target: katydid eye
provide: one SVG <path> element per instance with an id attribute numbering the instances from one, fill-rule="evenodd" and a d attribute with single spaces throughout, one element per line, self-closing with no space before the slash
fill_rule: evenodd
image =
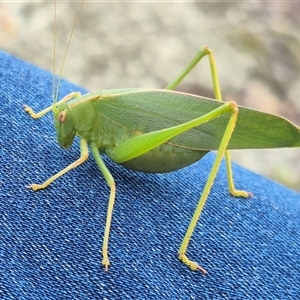
<path id="1" fill-rule="evenodd" d="M 61 123 L 63 123 L 65 121 L 66 117 L 66 113 L 67 112 L 63 111 L 59 113 L 58 117 L 58 121 Z"/>

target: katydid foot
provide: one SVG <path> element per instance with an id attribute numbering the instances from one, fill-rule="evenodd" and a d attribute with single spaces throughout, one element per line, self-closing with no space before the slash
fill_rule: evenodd
<path id="1" fill-rule="evenodd" d="M 244 190 L 238 190 L 234 189 L 230 191 L 230 193 L 232 196 L 237 197 L 249 198 L 253 197 L 253 194 L 250 192 L 248 192 Z"/>
<path id="2" fill-rule="evenodd" d="M 103 265 L 106 272 L 109 270 L 110 263 L 107 253 L 104 252 L 103 254 L 102 265 Z"/>
<path id="3" fill-rule="evenodd" d="M 185 254 L 186 253 L 179 253 L 178 256 L 179 260 L 183 262 L 186 265 L 193 271 L 197 271 L 198 270 L 202 272 L 205 275 L 209 273 L 204 269 L 204 268 L 200 266 L 195 262 L 190 260 Z"/>
<path id="4" fill-rule="evenodd" d="M 23 107 L 26 113 L 27 113 L 33 118 L 37 118 L 37 114 L 34 112 L 32 108 L 26 105 L 23 105 Z"/>
<path id="5" fill-rule="evenodd" d="M 28 186 L 25 188 L 31 189 L 35 191 L 42 189 L 43 189 L 48 185 L 40 184 L 32 184 Z"/>

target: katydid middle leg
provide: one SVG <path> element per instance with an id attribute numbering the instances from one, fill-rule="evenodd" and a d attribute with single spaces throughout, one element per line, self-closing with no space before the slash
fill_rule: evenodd
<path id="1" fill-rule="evenodd" d="M 108 245 L 109 235 L 111 224 L 112 215 L 116 194 L 116 189 L 114 180 L 111 174 L 104 163 L 99 153 L 99 149 L 98 149 L 97 145 L 96 145 L 92 143 L 90 146 L 94 157 L 96 162 L 106 181 L 110 189 L 110 193 L 108 205 L 106 222 L 103 242 L 102 249 L 102 264 L 105 268 L 105 271 L 109 271 L 108 270 L 110 264 L 108 254 Z"/>
<path id="2" fill-rule="evenodd" d="M 222 101 L 222 97 L 218 77 L 216 64 L 212 50 L 207 47 L 202 47 L 195 56 L 187 66 L 165 89 L 174 90 L 190 72 L 200 61 L 203 57 L 208 56 L 209 60 L 210 67 L 212 79 L 213 88 L 216 100 Z M 247 198 L 248 197 L 253 195 L 247 191 L 241 190 L 236 190 L 234 184 L 232 172 L 231 162 L 229 152 L 227 149 L 224 154 L 225 155 L 227 175 L 228 179 L 228 185 L 230 193 L 234 196 L 243 197 Z"/>

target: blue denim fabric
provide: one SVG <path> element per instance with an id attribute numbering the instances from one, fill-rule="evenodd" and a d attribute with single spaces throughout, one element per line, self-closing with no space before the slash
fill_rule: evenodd
<path id="1" fill-rule="evenodd" d="M 117 183 L 117 197 L 113 217 L 109 248 L 111 267 L 108 273 L 104 273 L 100 256 L 109 191 L 92 157 L 86 163 L 57 180 L 47 189 L 37 192 L 25 188 L 29 183 L 40 183 L 79 157 L 78 140 L 68 152 L 61 149 L 57 145 L 51 114 L 35 121 L 23 112 L 22 104 L 28 104 L 38 111 L 51 104 L 51 74 L 0 51 L 1 113 L 0 128 L 1 132 L 0 249 L 0 299 L 214 299 L 300 299 L 300 194 L 277 184 L 236 165 L 233 166 L 237 187 L 251 191 L 255 195 L 251 200 L 235 199 L 228 194 L 224 163 L 221 167 L 205 208 L 191 241 L 188 251 L 189 256 L 208 270 L 208 275 L 191 271 L 177 260 L 177 251 L 190 220 L 214 158 L 214 154 L 209 154 L 201 161 L 180 171 L 163 175 L 138 173 L 126 170 L 105 158 L 106 163 Z M 63 80 L 61 87 L 61 95 L 82 89 Z"/>

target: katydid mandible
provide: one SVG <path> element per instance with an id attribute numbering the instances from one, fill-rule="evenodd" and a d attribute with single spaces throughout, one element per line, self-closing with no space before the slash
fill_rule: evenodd
<path id="1" fill-rule="evenodd" d="M 300 147 L 300 128 L 281 117 L 238 106 L 235 102 L 223 102 L 219 85 L 215 60 L 212 51 L 203 46 L 179 76 L 164 89 L 125 89 L 103 90 L 93 92 L 83 95 L 77 92 L 71 93 L 57 103 L 57 99 L 59 84 L 54 90 L 53 105 L 36 114 L 30 107 L 25 106 L 24 110 L 34 118 L 38 118 L 51 111 L 53 112 L 55 128 L 59 145 L 65 149 L 69 148 L 77 135 L 80 139 L 80 158 L 41 184 L 32 184 L 28 187 L 35 191 L 45 188 L 55 180 L 67 172 L 85 162 L 88 158 L 90 148 L 97 164 L 110 189 L 107 215 L 102 248 L 102 263 L 106 271 L 109 267 L 108 246 L 110 228 L 114 203 L 116 195 L 116 186 L 113 178 L 102 159 L 100 153 L 106 155 L 115 162 L 131 170 L 149 173 L 167 173 L 183 168 L 199 160 L 211 150 L 216 150 L 216 156 L 205 186 L 195 211 L 178 252 L 178 258 L 192 270 L 199 270 L 206 274 L 206 270 L 188 258 L 186 254 L 189 242 L 209 194 L 223 157 L 225 156 L 229 191 L 233 196 L 242 197 L 250 197 L 252 193 L 235 189 L 228 149 Z M 209 60 L 215 99 L 211 99 L 173 91 L 200 61 L 206 55 Z M 70 42 L 77 19 L 76 17 L 70 38 Z"/>

